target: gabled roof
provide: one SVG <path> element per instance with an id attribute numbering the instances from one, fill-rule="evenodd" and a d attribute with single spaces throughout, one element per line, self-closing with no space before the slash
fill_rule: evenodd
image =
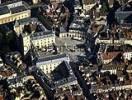
<path id="1" fill-rule="evenodd" d="M 102 59 L 104 60 L 108 60 L 116 58 L 121 52 L 107 52 L 102 54 Z"/>

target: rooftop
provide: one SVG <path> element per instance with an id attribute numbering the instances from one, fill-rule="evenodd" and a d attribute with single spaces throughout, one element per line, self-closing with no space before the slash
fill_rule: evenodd
<path id="1" fill-rule="evenodd" d="M 5 4 L 1 4 L 0 7 L 0 15 L 7 14 L 11 12 L 12 14 L 21 12 L 27 10 L 28 10 L 27 4 L 23 1 L 16 1 L 18 2 L 14 2 Z"/>
<path id="2" fill-rule="evenodd" d="M 24 30 L 23 31 L 27 32 L 31 32 L 31 34 L 32 32 L 31 37 L 33 40 L 45 38 L 55 36 L 53 32 L 51 30 L 47 30 L 40 21 L 36 18 L 26 18 L 24 19 L 18 20 L 15 25 L 17 26 L 18 25 L 22 25 L 23 26 L 24 24 Z M 21 34 L 24 35 L 26 34 Z"/>
<path id="3" fill-rule="evenodd" d="M 22 6 L 14 7 L 15 8 L 10 8 L 10 10 L 12 14 L 17 13 L 24 11 L 28 10 L 27 9 L 23 4 Z"/>
<path id="4" fill-rule="evenodd" d="M 73 73 L 70 65 L 65 61 L 64 61 L 59 65 L 58 65 L 56 69 L 51 73 L 51 77 L 54 82 L 55 86 L 55 87 L 59 87 L 73 82 L 74 83 L 75 82 L 76 84 L 77 79 Z"/>
<path id="5" fill-rule="evenodd" d="M 124 45 L 107 45 L 107 52 L 114 52 L 112 51 L 117 52 L 115 51 L 119 52 L 117 51 L 122 52 L 132 52 L 132 46 L 128 44 Z"/>
<path id="6" fill-rule="evenodd" d="M 3 95 L 0 95 L 0 100 L 4 100 Z"/>
<path id="7" fill-rule="evenodd" d="M 83 28 L 85 26 L 81 25 L 84 23 L 78 22 L 73 22 L 70 26 L 70 28 Z"/>
<path id="8" fill-rule="evenodd" d="M 54 82 L 55 81 L 59 80 L 63 78 L 67 78 L 70 74 L 68 69 L 67 68 L 68 65 L 69 67 L 68 63 L 63 61 L 60 65 L 56 66 L 58 67 L 50 74 L 53 74 L 51 78 L 53 78 Z"/>
<path id="9" fill-rule="evenodd" d="M 102 70 L 118 70 L 122 71 L 123 70 L 125 65 L 127 64 L 125 63 L 117 63 L 119 64 L 109 63 L 111 64 L 104 65 L 102 66 Z M 127 70 L 132 70 L 132 65 L 130 65 L 132 64 L 128 65 Z"/>
<path id="10" fill-rule="evenodd" d="M 56 35 L 51 31 L 46 31 L 48 32 L 44 31 L 46 32 L 43 31 L 41 32 L 35 32 L 35 33 L 31 35 L 31 38 L 34 40 L 41 39 L 49 37 L 54 37 Z"/>
<path id="11" fill-rule="evenodd" d="M 132 11 L 132 1 L 130 2 L 129 2 L 125 5 L 121 7 L 117 10 L 117 12 L 120 11 Z"/>
<path id="12" fill-rule="evenodd" d="M 51 77 L 54 82 L 55 88 L 56 91 L 54 96 L 56 97 L 54 98 L 59 98 L 63 97 L 63 96 L 68 98 L 70 100 L 72 96 L 73 99 L 74 97 L 80 99 L 78 100 L 83 99 L 84 99 L 84 97 L 82 93 L 82 91 L 77 81 L 77 79 L 72 71 L 71 67 L 67 62 L 63 61 L 51 74 L 52 77 Z"/>
<path id="13" fill-rule="evenodd" d="M 109 99 L 109 97 L 115 100 L 118 99 L 131 99 L 131 93 L 132 91 L 130 90 L 122 90 L 116 91 L 112 90 L 111 92 L 107 93 L 100 93 L 96 94 L 97 98 L 105 99 Z"/>
<path id="14" fill-rule="evenodd" d="M 62 59 L 68 58 L 69 57 L 65 54 L 56 54 L 58 55 L 53 55 L 45 57 L 44 55 L 39 55 L 38 58 L 38 62 L 44 62 L 53 60 Z"/>
<path id="15" fill-rule="evenodd" d="M 7 6 L 0 6 L 0 15 L 6 14 L 11 12 L 10 11 Z"/>
<path id="16" fill-rule="evenodd" d="M 0 75 L 5 78 L 8 78 L 14 74 L 17 74 L 13 71 L 7 70 L 3 71 L 0 71 Z"/>
<path id="17" fill-rule="evenodd" d="M 18 20 L 19 25 L 26 25 L 30 23 L 38 23 L 39 22 L 37 18 L 23 18 L 25 19 Z"/>
<path id="18" fill-rule="evenodd" d="M 94 82 L 94 86 L 93 84 L 91 90 L 94 90 L 95 93 L 107 93 L 113 90 L 114 91 L 123 90 L 127 90 L 125 89 L 131 90 L 131 81 L 132 81 L 130 77 L 131 77 L 131 74 L 127 73 L 128 72 L 124 73 L 124 71 L 119 71 L 118 69 L 117 74 L 110 73 L 109 71 L 102 72 L 98 73 L 97 72 L 93 72 L 92 75 L 88 76 L 89 78 L 90 76 L 90 80 L 88 77 L 87 82 L 90 83 Z M 104 85 L 101 85 L 102 84 Z"/>
<path id="19" fill-rule="evenodd" d="M 8 82 L 10 91 L 12 94 L 12 92 L 17 94 L 16 97 L 20 99 L 36 99 L 43 98 L 43 100 L 47 100 L 45 94 L 44 90 L 42 88 L 39 84 L 38 82 L 37 84 L 37 80 L 31 75 L 26 75 L 28 76 L 18 77 L 19 78 L 12 80 L 8 80 L 11 82 Z"/>
<path id="20" fill-rule="evenodd" d="M 119 55 L 121 53 L 119 52 L 107 52 L 102 54 L 102 59 L 105 60 L 113 59 Z"/>
<path id="21" fill-rule="evenodd" d="M 60 88 L 56 89 L 56 91 L 55 95 L 54 95 L 57 100 L 63 98 L 67 98 L 69 100 L 85 100 L 85 98 L 83 94 L 82 95 L 82 91 L 78 85 L 69 85 L 69 87 L 64 88 Z"/>

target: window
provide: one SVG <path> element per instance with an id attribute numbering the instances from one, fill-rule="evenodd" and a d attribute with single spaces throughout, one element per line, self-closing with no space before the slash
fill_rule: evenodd
<path id="1" fill-rule="evenodd" d="M 50 70 L 52 70 L 54 68 L 50 66 Z"/>
<path id="2" fill-rule="evenodd" d="M 48 70 L 48 67 L 46 65 L 46 70 Z"/>
<path id="3" fill-rule="evenodd" d="M 48 73 L 48 71 L 45 72 Z"/>

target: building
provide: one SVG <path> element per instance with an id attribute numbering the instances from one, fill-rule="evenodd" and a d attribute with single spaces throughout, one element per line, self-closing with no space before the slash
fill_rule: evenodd
<path id="1" fill-rule="evenodd" d="M 51 3 L 59 3 L 65 1 L 63 0 L 50 0 Z"/>
<path id="2" fill-rule="evenodd" d="M 13 2 L 8 4 L 0 5 L 0 12 L 1 10 L 0 15 L 1 15 L 0 18 L 0 24 L 5 24 L 6 23 L 13 22 L 13 21 L 22 19 L 27 18 L 31 16 L 31 12 L 29 8 L 28 7 L 28 6 L 25 2 L 21 1 L 17 1 L 19 2 Z"/>
<path id="3" fill-rule="evenodd" d="M 8 80 L 9 87 L 8 87 L 10 91 L 11 94 L 15 93 L 16 95 L 14 96 L 10 95 L 13 97 L 9 97 L 15 100 L 20 100 L 31 99 L 29 100 L 33 99 L 40 100 L 38 99 L 43 100 L 47 100 L 47 98 L 45 94 L 45 92 L 38 82 L 37 81 L 32 75 L 28 75 L 26 76 L 18 76 L 14 79 L 12 79 Z M 37 95 L 38 94 L 40 95 Z"/>
<path id="4" fill-rule="evenodd" d="M 128 40 L 131 40 L 132 38 L 132 33 L 131 26 L 132 25 L 128 26 L 128 23 L 127 26 L 126 26 L 122 29 L 124 37 Z M 122 25 L 121 27 L 123 27 Z"/>
<path id="5" fill-rule="evenodd" d="M 13 52 L 10 52 L 5 55 L 5 62 L 7 66 L 11 66 L 12 68 L 13 69 L 14 69 L 18 76 L 19 75 L 24 75 L 27 71 L 26 72 L 27 66 L 24 62 L 23 62 L 21 54 L 17 51 Z"/>
<path id="6" fill-rule="evenodd" d="M 50 76 L 49 74 L 47 78 L 47 76 L 40 67 L 34 68 L 33 69 L 37 68 L 36 72 L 34 69 L 34 73 L 35 77 L 37 77 L 42 85 L 44 85 L 46 89 L 48 92 L 49 98 L 50 100 L 53 99 L 62 100 L 62 98 L 68 98 L 68 100 L 79 100 L 83 99 L 81 100 L 86 100 L 85 96 L 84 96 L 81 88 L 79 84 L 78 83 L 76 76 L 75 76 L 71 67 L 67 61 L 65 60 L 63 61 L 59 64 L 56 67 L 50 74 Z M 50 92 L 50 96 L 49 94 Z"/>
<path id="7" fill-rule="evenodd" d="M 15 21 L 14 26 L 14 30 L 19 38 L 20 34 L 22 35 L 23 34 L 27 32 L 29 34 L 34 33 L 36 29 L 36 27 L 39 22 L 37 18 L 27 18 L 23 19 Z"/>
<path id="8" fill-rule="evenodd" d="M 4 64 L 2 58 L 0 56 L 0 66 L 1 68 Z"/>
<path id="9" fill-rule="evenodd" d="M 132 46 L 127 44 L 125 45 L 121 44 L 109 45 L 111 44 L 107 45 L 101 45 L 100 49 L 98 53 L 99 54 L 101 54 L 103 58 L 103 59 L 112 58 L 112 54 L 114 56 L 116 56 L 116 51 L 118 55 L 118 52 L 120 52 L 124 60 L 126 60 L 131 61 L 132 57 Z M 110 59 L 107 60 L 110 61 Z"/>
<path id="10" fill-rule="evenodd" d="M 50 75 L 53 70 L 61 63 L 64 61 L 67 61 L 69 64 L 69 60 L 70 61 L 68 56 L 66 54 L 62 54 L 52 55 L 45 57 L 45 54 L 41 53 L 38 55 L 38 59 L 36 63 L 36 66 L 40 68 L 46 75 Z"/>
<path id="11" fill-rule="evenodd" d="M 23 34 L 22 35 L 23 47 L 24 55 L 26 55 L 31 48 L 31 39 L 29 34 L 27 33 L 25 33 Z"/>
<path id="12" fill-rule="evenodd" d="M 67 36 L 70 37 L 76 37 L 81 38 L 85 37 L 86 33 L 85 35 L 86 29 L 85 30 L 86 26 L 84 24 L 84 20 L 87 19 L 87 16 L 81 16 L 79 17 L 74 19 L 74 20 L 71 24 L 69 28 L 69 31 Z"/>
<path id="13" fill-rule="evenodd" d="M 114 0 L 108 0 L 109 6 L 112 7 L 114 2 Z"/>
<path id="14" fill-rule="evenodd" d="M 108 93 L 108 94 L 110 93 L 123 91 L 125 92 L 126 90 L 130 90 L 130 92 L 132 88 L 131 81 L 132 83 L 131 74 L 132 68 L 131 64 L 129 65 L 126 65 L 126 63 L 110 63 L 106 65 L 102 65 L 100 71 L 97 69 L 97 65 L 91 65 L 93 66 L 89 68 L 84 66 L 81 66 L 79 70 L 83 73 L 82 76 L 84 78 L 88 85 L 90 84 L 91 85 L 90 92 L 92 95 L 94 92 L 94 96 L 98 98 L 100 98 L 102 94 Z M 123 74 L 124 70 L 126 70 L 127 73 Z M 113 95 L 114 97 L 116 96 L 114 95 Z M 96 71 L 98 70 L 99 72 Z M 127 68 L 125 67 L 127 66 Z M 99 96 L 98 94 L 99 92 Z M 119 95 L 118 97 L 120 97 Z M 117 78 L 114 78 L 115 77 Z"/>
<path id="15" fill-rule="evenodd" d="M 77 79 L 74 74 L 72 70 L 70 65 L 69 65 L 67 61 L 64 61 L 60 63 L 51 73 L 51 78 L 54 82 L 54 86 L 56 86 L 53 88 L 60 88 L 65 86 L 74 84 L 78 84 Z"/>
<path id="16" fill-rule="evenodd" d="M 43 31 L 42 32 L 38 32 L 31 35 L 32 42 L 34 46 L 34 47 L 41 48 L 52 46 L 55 42 L 55 34 L 51 31 L 46 31 L 48 32 Z"/>
<path id="17" fill-rule="evenodd" d="M 125 60 L 131 60 L 132 58 L 132 51 L 128 52 L 130 51 L 127 52 L 127 51 L 123 53 L 123 56 Z"/>
<path id="18" fill-rule="evenodd" d="M 111 62 L 115 59 L 119 57 L 121 57 L 121 56 L 120 52 L 105 52 L 107 53 L 102 53 L 101 55 L 101 59 L 103 63 L 103 64 L 107 64 Z"/>
<path id="19" fill-rule="evenodd" d="M 14 27 L 14 31 L 15 31 L 18 38 L 20 38 L 20 41 L 22 41 L 22 44 L 18 44 L 22 46 L 21 48 L 23 49 L 22 52 L 25 56 L 27 53 L 31 48 L 31 40 L 30 33 L 26 30 L 25 26 L 27 26 L 33 22 L 35 22 L 35 19 L 34 18 L 30 19 L 32 18 L 25 18 L 27 19 L 22 19 L 15 22 Z M 27 28 L 30 29 L 30 27 Z"/>
<path id="20" fill-rule="evenodd" d="M 68 100 L 72 100 L 70 99 L 75 100 L 73 99 L 78 98 L 78 100 L 82 100 L 81 99 L 85 100 L 85 96 L 84 96 L 81 88 L 79 84 L 78 83 L 77 79 L 72 70 L 70 65 L 65 61 L 64 61 L 59 65 L 58 65 L 56 69 L 51 73 L 51 77 L 54 83 L 54 90 L 55 88 L 54 98 L 57 99 L 66 98 L 67 96 Z"/>
<path id="21" fill-rule="evenodd" d="M 118 74 L 119 71 L 123 71 L 125 67 L 123 67 L 127 64 L 123 62 L 121 63 L 116 63 L 118 64 L 110 63 L 106 65 L 103 65 L 101 71 L 102 73 L 105 72 L 109 71 L 111 74 Z M 129 74 L 130 73 L 132 72 L 132 65 L 131 64 L 129 65 L 128 66 L 126 70 Z"/>
<path id="22" fill-rule="evenodd" d="M 62 25 L 60 28 L 59 36 L 60 38 L 67 37 L 68 37 L 68 33 Z"/>
<path id="23" fill-rule="evenodd" d="M 0 74 L 0 79 L 6 79 L 4 78 L 11 79 L 12 79 L 16 77 L 17 76 L 17 72 L 16 74 L 15 70 L 13 70 L 11 66 L 7 65 L 3 65 L 2 67 L 1 65 Z"/>
<path id="24" fill-rule="evenodd" d="M 37 4 L 42 1 L 40 0 L 32 0 L 33 5 L 34 4 Z"/>
<path id="25" fill-rule="evenodd" d="M 128 24 L 132 23 L 131 19 L 132 15 L 132 7 L 131 2 L 128 2 L 128 3 L 119 8 L 115 13 L 115 17 L 117 18 L 118 23 L 123 24 Z"/>
<path id="26" fill-rule="evenodd" d="M 18 37 L 21 35 L 22 36 L 23 46 L 24 55 L 31 49 L 31 45 L 33 45 L 33 47 L 38 48 L 40 49 L 45 47 L 52 46 L 55 42 L 55 34 L 51 31 L 46 29 L 38 19 L 34 18 L 25 18 L 27 19 L 23 19 L 15 22 L 14 29 Z"/>
<path id="27" fill-rule="evenodd" d="M 84 0 L 84 4 L 87 5 L 96 3 L 96 0 Z"/>
<path id="28" fill-rule="evenodd" d="M 98 36 L 96 39 L 95 44 L 127 44 L 132 45 L 131 37 L 132 39 L 131 32 L 131 24 L 120 24 L 120 27 L 122 28 L 116 27 L 110 30 L 106 27 L 103 28 L 101 32 L 100 30 Z"/>

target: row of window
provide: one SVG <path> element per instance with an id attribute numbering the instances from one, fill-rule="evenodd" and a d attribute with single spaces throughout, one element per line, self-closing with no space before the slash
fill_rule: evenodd
<path id="1" fill-rule="evenodd" d="M 1 20 L 1 24 L 7 23 L 12 21 L 22 19 L 30 16 L 28 15 L 30 14 L 23 14 L 21 15 L 22 14 L 18 15 L 6 18 L 2 19 Z"/>
<path id="2" fill-rule="evenodd" d="M 52 45 L 55 41 L 54 40 L 48 41 L 38 40 L 40 41 L 35 41 L 33 42 L 36 47 L 39 46 L 39 47 L 48 46 Z"/>
<path id="3" fill-rule="evenodd" d="M 22 5 L 22 1 L 19 2 L 15 3 L 14 3 L 7 5 L 11 8 L 14 8 Z"/>
<path id="4" fill-rule="evenodd" d="M 46 74 L 49 73 L 50 73 L 56 68 L 54 67 L 50 68 L 49 70 L 45 70 L 43 69 Z"/>
<path id="5" fill-rule="evenodd" d="M 76 34 L 70 34 L 64 35 L 66 34 L 60 36 L 63 37 L 82 37 L 79 33 L 78 35 Z"/>
<path id="6" fill-rule="evenodd" d="M 52 64 L 46 65 L 43 66 L 42 64 L 41 68 L 47 75 L 47 73 L 51 73 L 51 71 L 53 71 L 59 64 L 60 63 L 56 63 Z"/>

